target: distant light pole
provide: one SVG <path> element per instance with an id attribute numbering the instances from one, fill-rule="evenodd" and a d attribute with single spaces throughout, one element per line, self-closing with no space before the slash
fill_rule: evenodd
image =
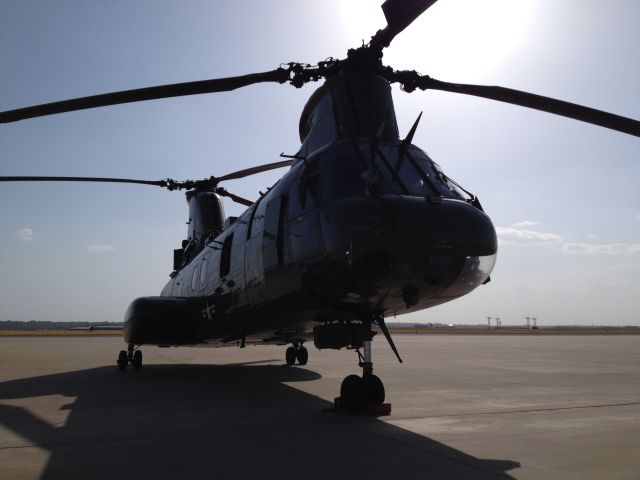
<path id="1" fill-rule="evenodd" d="M 496 322 L 496 328 L 500 328 L 501 326 L 500 316 L 495 318 Z"/>
<path id="2" fill-rule="evenodd" d="M 537 329 L 537 318 L 535 317 L 533 317 L 533 328 L 536 329 Z"/>
<path id="3" fill-rule="evenodd" d="M 527 322 L 526 325 L 527 329 L 530 329 L 530 317 L 528 316 L 526 317 L 525 318 Z"/>
<path id="4" fill-rule="evenodd" d="M 488 323 L 488 327 L 490 330 L 491 326 L 490 326 L 491 324 L 491 318 L 492 318 L 491 316 L 487 316 Z"/>

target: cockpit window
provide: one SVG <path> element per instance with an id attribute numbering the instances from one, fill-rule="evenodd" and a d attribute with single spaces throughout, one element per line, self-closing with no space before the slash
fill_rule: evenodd
<path id="1" fill-rule="evenodd" d="M 443 185 L 455 195 L 462 199 L 466 197 L 464 193 L 454 184 L 452 183 L 444 173 L 441 167 L 437 163 L 432 161 L 433 168 L 435 169 L 436 175 L 435 175 L 439 182 Z"/>
<path id="2" fill-rule="evenodd" d="M 420 196 L 426 196 L 435 194 L 432 184 L 427 176 L 427 174 L 409 153 L 401 148 L 388 146 L 380 146 L 375 153 L 375 164 L 377 169 L 381 172 L 384 192 Z"/>
<path id="3" fill-rule="evenodd" d="M 437 195 L 462 199 L 466 198 L 461 192 L 426 154 L 417 148 L 403 145 L 380 143 L 355 143 L 344 144 L 315 158 L 298 179 L 291 184 L 289 195 L 289 219 L 299 214 L 309 206 L 308 202 L 330 204 L 342 198 L 386 195 L 393 194 L 426 197 Z"/>
<path id="4" fill-rule="evenodd" d="M 339 199 L 354 196 L 365 196 L 366 194 L 369 177 L 362 161 L 357 155 L 352 153 L 329 161 L 323 168 L 322 189 L 322 198 L 325 203 L 331 203 Z"/>

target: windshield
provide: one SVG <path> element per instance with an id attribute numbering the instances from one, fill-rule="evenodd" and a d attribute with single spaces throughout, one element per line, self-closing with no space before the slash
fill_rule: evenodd
<path id="1" fill-rule="evenodd" d="M 461 192 L 449 181 L 436 164 L 429 159 L 421 150 L 400 145 L 365 143 L 356 144 L 350 143 L 339 148 L 326 151 L 319 160 L 321 167 L 321 194 L 323 203 L 331 203 L 342 198 L 357 196 L 375 196 L 391 194 L 427 197 L 434 195 L 457 198 L 464 198 Z"/>

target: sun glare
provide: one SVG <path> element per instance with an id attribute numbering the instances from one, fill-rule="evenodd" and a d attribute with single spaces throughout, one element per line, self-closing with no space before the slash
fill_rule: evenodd
<path id="1" fill-rule="evenodd" d="M 455 81 L 461 78 L 465 80 L 471 78 L 478 79 L 505 61 L 514 50 L 526 41 L 535 11 L 535 2 L 530 0 L 442 0 L 435 4 L 395 39 L 385 55 L 385 63 L 399 69 L 415 69 L 423 73 L 447 80 Z M 374 32 L 386 24 L 380 7 L 370 0 L 348 0 L 340 3 L 345 30 L 356 46 L 361 38 L 367 41 Z"/>

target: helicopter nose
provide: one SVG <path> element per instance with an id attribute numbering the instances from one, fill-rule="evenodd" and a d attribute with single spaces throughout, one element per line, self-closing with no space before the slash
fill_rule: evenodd
<path id="1" fill-rule="evenodd" d="M 495 230 L 491 221 L 485 213 L 466 202 L 455 199 L 441 198 L 422 200 L 412 199 L 401 199 L 393 204 L 393 218 L 396 223 L 399 236 L 403 244 L 411 250 L 418 248 L 451 253 L 463 256 L 485 256 L 494 255 L 497 251 L 497 239 Z"/>
<path id="2" fill-rule="evenodd" d="M 373 198 L 349 198 L 333 205 L 331 215 L 323 216 L 322 229 L 327 256 L 331 261 L 333 275 L 331 284 L 336 301 L 357 305 L 366 312 L 373 308 L 388 311 L 406 312 L 437 305 L 470 292 L 487 281 L 495 263 L 497 251 L 497 237 L 492 222 L 484 212 L 462 200 L 446 198 L 427 199 L 421 197 L 389 196 Z M 326 275 L 318 278 L 319 284 L 326 285 Z"/>
<path id="3" fill-rule="evenodd" d="M 485 213 L 464 201 L 455 199 L 430 199 L 400 196 L 353 206 L 350 242 L 348 254 L 351 271 L 361 280 L 372 284 L 380 282 L 404 289 L 408 296 L 418 285 L 429 285 L 434 288 L 443 289 L 451 286 L 462 279 L 472 290 L 487 279 L 494 265 L 497 251 L 497 237 L 492 222 Z M 463 280 L 466 270 L 471 270 L 473 279 Z"/>
<path id="4" fill-rule="evenodd" d="M 381 200 L 355 204 L 341 211 L 349 212 L 352 250 L 366 253 L 394 250 L 398 254 L 409 254 L 417 252 L 446 253 L 462 256 L 485 256 L 494 255 L 497 251 L 497 237 L 492 222 L 484 212 L 461 200 L 445 198 L 429 199 L 414 197 L 398 197 Z"/>

